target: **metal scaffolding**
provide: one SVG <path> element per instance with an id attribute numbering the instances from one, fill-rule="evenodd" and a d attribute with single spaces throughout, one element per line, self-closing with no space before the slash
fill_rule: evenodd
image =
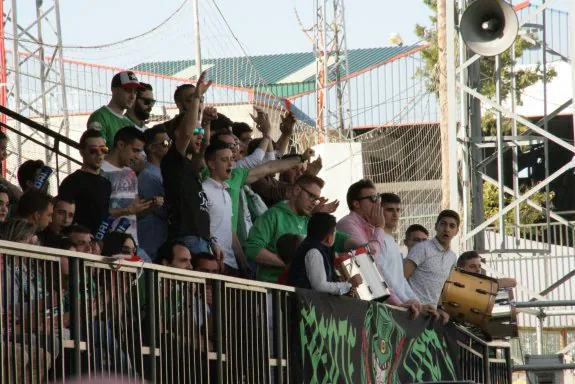
<path id="1" fill-rule="evenodd" d="M 511 89 L 506 104 L 501 95 L 502 78 L 501 67 L 501 55 L 495 56 L 496 96 L 494 100 L 478 91 L 480 78 L 479 63 L 480 56 L 467 49 L 460 33 L 461 14 L 472 1 L 464 0 L 448 0 L 447 30 L 459 35 L 459 52 L 454 44 L 447 44 L 447 56 L 454 61 L 459 56 L 457 70 L 448 73 L 448 81 L 452 89 L 458 88 L 457 100 L 454 96 L 449 100 L 449 127 L 456 127 L 458 153 L 461 169 L 459 176 L 462 193 L 461 200 L 464 220 L 461 242 L 465 248 L 478 250 L 489 258 L 498 257 L 510 252 L 521 254 L 536 251 L 523 249 L 519 245 L 521 221 L 519 206 L 524 203 L 538 210 L 544 215 L 549 235 L 552 221 L 573 229 L 573 225 L 564 217 L 550 209 L 549 184 L 575 166 L 575 160 L 569 161 L 552 173 L 549 168 L 549 144 L 554 143 L 575 154 L 573 142 L 557 136 L 549 131 L 549 121 L 572 104 L 572 97 L 554 110 L 549 110 L 547 85 L 545 75 L 543 79 L 543 118 L 535 124 L 516 112 L 514 65 L 515 55 L 514 47 L 511 48 Z M 529 145 L 542 144 L 545 169 L 544 179 L 526 191 L 519 191 L 518 148 Z M 546 29 L 546 10 L 554 4 L 556 0 L 547 0 L 536 6 L 532 4 L 533 10 L 520 22 L 520 27 L 536 28 L 540 33 L 541 70 L 545 74 L 549 65 L 548 55 L 555 53 L 548 45 Z M 497 186 L 498 212 L 487 219 L 484 214 L 483 195 L 484 182 Z M 481 111 L 487 108 L 494 109 L 496 120 L 496 134 L 490 137 L 483 132 L 481 122 Z M 545 286 L 553 286 L 558 282 L 551 279 L 550 266 L 551 241 L 547 238 L 548 250 L 541 252 L 545 261 L 541 278 Z M 485 233 L 493 224 L 498 224 L 499 237 L 496 246 L 485 244 Z M 538 351 L 541 352 L 543 322 L 546 316 L 545 309 L 532 313 L 539 317 L 537 328 Z M 504 168 L 504 154 L 511 150 L 511 163 L 512 189 L 504 183 L 509 170 Z M 571 1 L 569 14 L 570 36 L 575 35 L 575 2 Z M 546 204 L 540 204 L 530 198 L 538 191 L 546 191 Z M 497 162 L 497 178 L 489 176 L 485 167 L 493 162 Z M 505 216 L 512 211 L 515 219 L 514 228 L 506 228 Z M 511 135 L 504 133 L 503 120 L 508 118 L 511 123 Z M 572 88 L 575 95 L 575 65 L 572 65 Z M 575 52 L 575 39 L 570 39 L 570 56 Z M 517 133 L 519 123 L 527 128 L 526 134 Z M 484 157 L 484 148 L 493 148 L 494 154 Z M 449 10 L 455 10 L 457 17 L 449 17 Z M 512 202 L 506 202 L 506 195 L 515 197 Z M 548 292 L 540 292 L 544 297 Z M 510 232 L 514 236 L 505 236 Z"/>
<path id="2" fill-rule="evenodd" d="M 317 120 L 318 129 L 324 133 L 327 142 L 330 130 L 337 130 L 341 137 L 349 138 L 353 137 L 353 130 L 350 92 L 348 84 L 349 72 L 345 23 L 345 11 L 344 0 L 315 0 L 315 23 L 313 27 L 314 53 L 316 57 Z"/>
<path id="3" fill-rule="evenodd" d="M 3 85 L 6 89 L 2 102 L 18 113 L 25 115 L 46 126 L 50 126 L 63 136 L 69 137 L 69 124 L 63 56 L 59 0 L 27 0 L 35 11 L 35 17 L 26 24 L 22 24 L 19 18 L 19 9 L 25 8 L 23 1 L 11 0 L 0 3 L 3 16 L 1 50 L 6 53 L 2 58 L 2 78 L 6 80 Z M 44 141 L 50 146 L 49 137 L 31 130 L 30 135 Z M 20 155 L 26 139 L 17 136 L 16 149 Z M 53 163 L 53 151 L 45 151 L 45 161 L 47 165 Z M 31 62 L 36 70 L 33 74 L 23 71 L 24 63 L 28 69 Z M 59 115 L 57 127 L 50 121 L 53 115 Z M 11 47 L 4 47 L 5 41 L 12 41 Z M 20 122 L 15 122 L 16 128 L 21 129 Z M 70 168 L 70 163 L 66 162 L 66 167 Z"/>

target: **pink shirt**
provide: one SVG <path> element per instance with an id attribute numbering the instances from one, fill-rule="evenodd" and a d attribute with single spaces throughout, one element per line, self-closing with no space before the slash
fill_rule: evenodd
<path id="1" fill-rule="evenodd" d="M 337 230 L 351 236 L 353 240 L 364 244 L 368 244 L 374 254 L 379 256 L 384 245 L 385 231 L 381 228 L 373 226 L 357 213 L 351 211 L 348 215 L 342 218 L 337 224 Z M 392 305 L 398 305 L 402 303 L 390 287 L 391 297 L 386 302 Z M 381 275 L 384 276 L 383 270 L 382 272 L 376 262 L 375 264 Z"/>

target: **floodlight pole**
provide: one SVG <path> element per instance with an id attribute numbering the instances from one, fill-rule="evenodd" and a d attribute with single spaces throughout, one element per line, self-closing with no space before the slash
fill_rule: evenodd
<path id="1" fill-rule="evenodd" d="M 575 1 L 569 1 L 569 10 L 568 8 L 569 16 L 569 36 L 575 36 Z M 572 98 L 575 98 L 575 64 L 572 59 L 571 65 L 572 75 Z M 575 52 L 575 38 L 569 38 L 569 51 L 572 56 Z M 574 106 L 572 115 L 573 117 L 573 136 L 575 139 L 575 108 Z"/>
<path id="2" fill-rule="evenodd" d="M 202 72 L 201 55 L 201 45 L 200 30 L 199 7 L 199 0 L 194 0 L 194 11 L 195 33 L 195 53 L 196 75 L 198 80 Z"/>

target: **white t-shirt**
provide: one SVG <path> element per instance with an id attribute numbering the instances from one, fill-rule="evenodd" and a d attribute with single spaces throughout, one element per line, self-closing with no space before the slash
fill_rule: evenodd
<path id="1" fill-rule="evenodd" d="M 101 168 L 101 175 L 110 181 L 112 188 L 112 192 L 110 198 L 110 209 L 123 208 L 128 208 L 135 200 L 138 194 L 138 183 L 136 173 L 129 167 L 119 168 L 111 164 L 107 161 L 104 161 Z M 129 215 L 116 218 L 113 224 L 113 229 L 117 226 L 122 217 L 126 217 L 130 221 L 130 225 L 126 232 L 132 235 L 137 242 L 138 237 L 137 232 L 137 219 L 136 215 Z"/>
<path id="2" fill-rule="evenodd" d="M 417 267 L 409 279 L 409 283 L 413 290 L 419 298 L 422 304 L 426 304 L 437 305 L 445 282 L 449 276 L 456 262 L 457 258 L 456 254 L 450 249 L 446 249 L 438 242 L 436 236 L 435 238 L 416 244 L 408 253 L 407 259 L 412 261 Z"/>
<path id="3" fill-rule="evenodd" d="M 228 191 L 229 187 L 227 183 L 221 183 L 209 177 L 201 184 L 208 200 L 208 209 L 210 217 L 210 227 L 211 235 L 217 239 L 217 243 L 224 253 L 224 263 L 229 266 L 235 269 L 239 269 L 232 246 L 232 223 L 233 213 L 231 196 Z"/>

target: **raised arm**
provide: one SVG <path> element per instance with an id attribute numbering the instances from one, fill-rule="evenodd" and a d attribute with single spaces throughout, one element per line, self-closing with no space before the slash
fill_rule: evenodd
<path id="1" fill-rule="evenodd" d="M 286 171 L 293 167 L 301 164 L 308 160 L 310 156 L 314 151 L 308 148 L 304 154 L 299 157 L 295 157 L 283 160 L 274 160 L 259 166 L 250 170 L 250 172 L 246 181 L 246 184 L 250 184 L 267 176 Z"/>
<path id="2" fill-rule="evenodd" d="M 284 115 L 281 116 L 280 130 L 281 134 L 277 142 L 277 151 L 281 156 L 285 153 L 288 147 L 291 138 L 294 132 L 294 128 L 296 121 L 295 115 L 291 111 L 287 111 Z"/>
<path id="3" fill-rule="evenodd" d="M 198 80 L 193 94 L 192 95 L 192 101 L 181 122 L 180 121 L 179 132 L 176 136 L 175 145 L 177 150 L 182 156 L 186 156 L 186 152 L 194 133 L 195 128 L 197 127 L 199 110 L 201 99 L 207 91 L 212 83 L 212 81 L 204 82 L 206 71 L 203 71 Z M 204 138 L 209 137 L 209 135 L 205 135 Z"/>

